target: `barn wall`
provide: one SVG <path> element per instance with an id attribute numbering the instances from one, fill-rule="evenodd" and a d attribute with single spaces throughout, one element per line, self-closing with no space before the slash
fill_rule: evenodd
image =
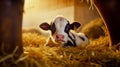
<path id="1" fill-rule="evenodd" d="M 66 17 L 70 22 L 77 21 L 79 21 L 82 25 L 82 26 L 88 22 L 95 19 L 96 18 L 100 16 L 97 13 L 95 9 L 91 10 L 89 10 L 90 5 L 87 4 L 83 2 L 80 2 L 80 0 L 49 0 L 51 1 L 47 0 L 30 0 L 30 2 L 29 2 L 26 0 L 25 6 L 24 10 L 25 8 L 25 11 L 23 21 L 23 28 L 39 28 L 39 24 L 43 22 L 47 22 L 50 23 L 53 19 L 54 18 L 58 15 L 62 15 Z"/>
<path id="2" fill-rule="evenodd" d="M 31 2 L 26 2 L 25 5 L 25 11 L 23 21 L 23 28 L 28 28 L 26 27 L 31 28 L 31 27 L 34 28 L 39 28 L 39 24 L 43 22 L 46 22 L 50 23 L 53 19 L 54 18 L 58 15 L 62 15 L 64 16 L 72 22 L 73 21 L 74 21 L 73 15 L 74 17 L 73 13 L 74 15 L 74 7 L 73 3 L 74 4 L 73 0 L 31 0 Z"/>
<path id="3" fill-rule="evenodd" d="M 96 9 L 90 9 L 90 5 L 85 2 L 81 2 L 80 0 L 74 0 L 74 19 L 75 21 L 79 21 L 82 25 L 81 27 L 82 27 L 87 23 L 99 17 L 99 15 Z"/>

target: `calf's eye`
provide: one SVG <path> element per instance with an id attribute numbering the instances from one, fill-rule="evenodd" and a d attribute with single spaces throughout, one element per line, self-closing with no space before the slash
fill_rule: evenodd
<path id="1" fill-rule="evenodd" d="M 51 26 L 51 30 L 52 34 L 54 34 L 56 30 L 54 22 Z"/>
<path id="2" fill-rule="evenodd" d="M 66 26 L 64 31 L 67 33 L 68 33 L 70 29 L 70 25 L 69 22 Z"/>

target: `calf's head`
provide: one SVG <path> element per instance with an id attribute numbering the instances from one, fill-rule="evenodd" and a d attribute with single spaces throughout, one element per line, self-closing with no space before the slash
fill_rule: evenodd
<path id="1" fill-rule="evenodd" d="M 81 24 L 77 22 L 73 22 L 71 25 L 68 20 L 63 17 L 56 17 L 54 21 L 52 22 L 50 23 L 52 24 L 49 24 L 45 22 L 40 25 L 40 28 L 44 30 L 50 30 L 51 32 L 52 40 L 54 40 L 54 42 L 58 43 L 63 44 L 67 43 L 68 39 L 69 39 L 68 36 L 70 30 L 74 30 L 75 26 L 76 28 L 80 27 Z"/>

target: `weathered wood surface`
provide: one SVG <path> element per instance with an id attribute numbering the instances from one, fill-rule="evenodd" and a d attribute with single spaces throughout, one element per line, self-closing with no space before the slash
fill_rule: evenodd
<path id="1" fill-rule="evenodd" d="M 103 18 L 108 28 L 110 34 L 111 40 L 111 45 L 115 45 L 119 43 L 120 41 L 120 0 L 95 0 L 95 4 L 98 9 L 99 12 Z"/>
<path id="2" fill-rule="evenodd" d="M 23 53 L 22 40 L 22 20 L 23 12 L 24 0 L 1 0 L 0 3 L 0 52 L 1 54 L 6 53 L 8 54 L 13 52 L 17 46 L 18 48 L 15 55 L 19 55 L 18 56 L 22 53 Z"/>

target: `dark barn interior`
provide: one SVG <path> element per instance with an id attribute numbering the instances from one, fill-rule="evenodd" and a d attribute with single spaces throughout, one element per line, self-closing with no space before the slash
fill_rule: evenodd
<path id="1" fill-rule="evenodd" d="M 81 0 L 51 0 L 50 2 L 46 2 L 49 0 L 44 0 L 43 2 L 47 4 L 46 6 L 44 5 L 40 7 L 45 8 L 43 11 L 49 10 L 52 14 L 52 11 L 57 10 L 68 7 L 72 7 L 71 8 L 67 10 L 73 10 L 69 12 L 71 13 L 66 12 L 63 14 L 67 17 L 72 21 L 79 21 L 83 25 L 82 27 L 90 21 L 96 18 L 101 17 L 107 27 L 107 28 L 109 32 L 109 39 L 110 37 L 109 43 L 110 47 L 114 46 L 115 45 L 114 51 L 119 50 L 120 34 L 119 36 L 120 32 L 119 29 L 120 25 L 119 21 L 120 21 L 120 1 L 118 0 Z M 11 67 L 11 65 L 15 65 L 13 66 L 18 67 L 20 66 L 16 64 L 23 64 L 24 67 L 30 66 L 31 67 L 35 65 L 36 67 L 40 65 L 41 64 L 41 66 L 46 67 L 50 65 L 42 65 L 42 64 L 46 64 L 48 62 L 43 62 L 40 60 L 39 59 L 40 64 L 37 63 L 39 62 L 34 62 L 31 66 L 29 62 L 28 65 L 24 66 L 26 64 L 20 61 L 26 57 L 26 56 L 21 59 L 18 58 L 22 56 L 21 55 L 25 56 L 24 52 L 25 48 L 24 50 L 22 39 L 22 25 L 24 10 L 24 0 L 1 0 L 0 5 L 0 67 Z M 117 61 L 116 58 L 111 58 L 113 59 L 109 61 L 104 64 L 101 63 L 101 66 L 105 66 L 106 67 L 108 64 L 108 67 L 110 66 L 114 67 L 112 66 L 118 67 L 119 63 L 120 60 Z M 90 65 L 91 59 L 88 58 L 88 59 L 84 61 L 86 61 L 89 63 L 84 63 L 82 64 Z M 82 63 L 76 62 L 79 64 L 77 66 L 79 67 Z M 54 64 L 59 65 L 59 63 L 54 62 Z M 67 64 L 62 67 L 70 65 L 70 63 L 69 62 L 68 65 Z M 16 59 L 18 60 L 13 63 L 13 60 L 17 60 Z M 46 17 L 51 19 L 51 17 L 50 16 Z M 43 55 L 42 54 L 39 58 L 43 57 Z M 24 62 L 28 62 L 30 60 L 26 59 L 28 60 Z M 98 62 L 100 65 L 99 61 L 95 63 L 97 64 Z M 71 53 L 69 57 L 73 56 L 71 55 Z M 79 61 L 77 58 L 75 60 Z M 82 29 L 78 29 L 79 31 Z M 47 54 L 51 56 L 53 55 Z M 12 55 L 12 59 L 11 61 L 11 57 Z M 91 61 L 95 61 L 97 60 L 93 60 Z M 46 8 L 47 7 L 49 7 L 51 8 Z M 55 16 L 56 14 L 52 15 Z M 58 60 L 61 62 L 63 61 Z M 43 49 L 42 46 L 41 49 Z M 62 4 L 57 4 L 60 3 Z M 48 5 L 51 5 L 51 7 L 50 6 Z M 109 48 L 108 45 L 107 47 Z M 62 57 L 64 56 L 59 56 Z M 84 13 L 85 11 L 85 15 Z M 74 47 L 73 49 L 75 49 Z M 78 47 L 77 49 L 79 49 Z M 92 54 L 94 54 L 93 52 Z M 117 57 L 119 57 L 118 55 Z M 66 61 L 65 63 L 67 63 Z M 67 50 L 66 51 L 67 53 Z M 19 62 L 21 63 L 18 63 Z M 8 64 L 5 64 L 6 63 Z M 74 64 L 73 65 L 74 67 Z"/>

